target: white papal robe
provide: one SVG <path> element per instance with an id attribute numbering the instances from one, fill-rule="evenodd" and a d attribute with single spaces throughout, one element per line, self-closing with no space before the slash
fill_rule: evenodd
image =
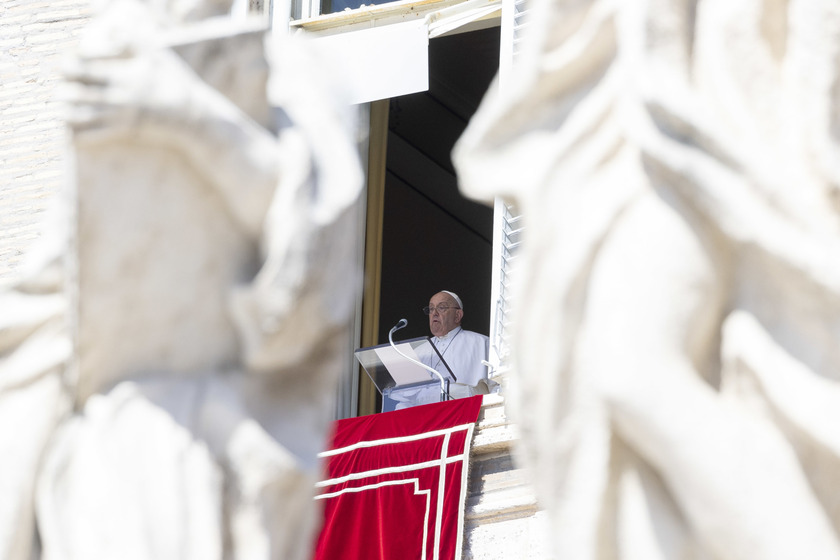
<path id="1" fill-rule="evenodd" d="M 455 377 L 455 381 L 450 386 L 450 395 L 454 398 L 462 398 L 477 394 L 475 388 L 481 380 L 488 378 L 487 367 L 481 362 L 487 359 L 489 348 L 489 337 L 457 327 L 444 336 L 431 338 L 432 342 L 438 350 L 438 354 L 422 356 L 421 361 L 447 377 L 445 363 Z M 393 390 L 387 396 L 392 400 L 397 401 L 396 410 L 440 401 L 440 385 L 434 382 L 435 376 L 430 373 L 430 385 Z M 389 409 L 387 405 L 382 408 L 384 412 Z"/>

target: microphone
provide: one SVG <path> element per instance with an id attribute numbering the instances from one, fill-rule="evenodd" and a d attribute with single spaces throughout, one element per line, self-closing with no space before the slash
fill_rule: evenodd
<path id="1" fill-rule="evenodd" d="M 396 345 L 393 340 L 393 333 L 407 326 L 408 322 L 405 318 L 401 318 L 398 322 L 389 332 L 388 336 L 391 347 L 399 354 L 405 358 L 435 375 L 439 380 L 441 391 L 441 401 L 443 401 L 452 398 L 449 394 L 449 381 L 442 376 L 442 374 L 433 368 L 422 363 L 402 352 Z"/>

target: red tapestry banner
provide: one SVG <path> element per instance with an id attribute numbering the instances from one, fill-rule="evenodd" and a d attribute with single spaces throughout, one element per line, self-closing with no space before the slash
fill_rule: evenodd
<path id="1" fill-rule="evenodd" d="M 460 560 L 461 555 L 470 443 L 482 402 L 482 396 L 426 405 L 385 413 L 337 421 L 331 449 L 321 454 L 326 460 L 325 479 L 318 483 L 316 499 L 323 504 L 324 523 L 316 548 L 315 560 Z"/>

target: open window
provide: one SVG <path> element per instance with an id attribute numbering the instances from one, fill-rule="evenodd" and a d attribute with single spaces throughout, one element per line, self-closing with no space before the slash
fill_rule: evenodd
<path id="1" fill-rule="evenodd" d="M 279 31 L 283 10 L 292 17 L 281 22 L 293 33 L 305 33 L 337 60 L 356 103 L 368 109 L 370 115 L 366 230 L 364 251 L 366 284 L 363 301 L 360 305 L 358 347 L 387 342 L 388 331 L 401 318 L 409 319 L 409 327 L 400 333 L 401 338 L 428 334 L 428 320 L 421 310 L 431 295 L 444 288 L 460 293 L 465 305 L 464 328 L 491 335 L 494 267 L 495 209 L 461 197 L 449 154 L 500 68 L 502 0 L 404 0 L 347 5 L 326 4 L 324 0 L 289 0 L 282 6 L 275 0 L 271 5 L 275 31 Z M 353 385 L 344 388 L 342 401 L 356 401 L 339 408 L 339 417 L 378 411 L 375 390 L 363 374 L 353 378 Z"/>
<path id="2" fill-rule="evenodd" d="M 467 199 L 460 194 L 450 154 L 498 70 L 500 29 L 497 25 L 435 38 L 429 41 L 429 89 L 376 102 L 372 110 L 371 135 L 370 185 L 368 203 L 368 227 L 365 301 L 368 305 L 363 321 L 363 346 L 387 342 L 388 330 L 402 318 L 408 319 L 410 325 L 400 332 L 401 339 L 429 335 L 428 319 L 421 310 L 436 291 L 446 289 L 460 293 L 465 305 L 464 328 L 489 335 L 493 244 L 494 209 Z M 377 392 L 362 377 L 359 413 L 371 413 L 378 409 Z"/>

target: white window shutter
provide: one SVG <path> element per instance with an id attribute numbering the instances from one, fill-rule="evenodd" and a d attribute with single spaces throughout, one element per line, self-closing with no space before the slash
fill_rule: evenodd
<path id="1" fill-rule="evenodd" d="M 493 248 L 493 272 L 491 292 L 490 361 L 496 372 L 507 369 L 510 352 L 510 320 L 512 303 L 511 284 L 518 248 L 521 242 L 522 224 L 521 215 L 516 207 L 497 198 L 495 205 L 495 218 Z M 500 53 L 499 86 L 503 91 L 511 76 L 511 69 L 516 60 L 521 49 L 522 32 L 527 24 L 528 0 L 502 0 L 501 40 Z"/>

